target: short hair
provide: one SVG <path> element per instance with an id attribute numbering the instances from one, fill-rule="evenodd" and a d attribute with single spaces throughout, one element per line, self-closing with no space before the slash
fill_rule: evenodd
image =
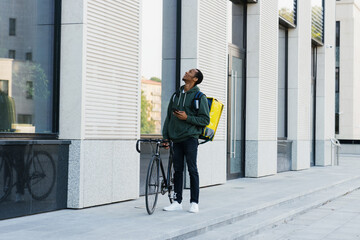
<path id="1" fill-rule="evenodd" d="M 194 77 L 197 77 L 199 79 L 196 81 L 196 85 L 201 83 L 203 79 L 203 75 L 201 71 L 199 69 L 195 69 L 198 71 L 196 72 Z"/>

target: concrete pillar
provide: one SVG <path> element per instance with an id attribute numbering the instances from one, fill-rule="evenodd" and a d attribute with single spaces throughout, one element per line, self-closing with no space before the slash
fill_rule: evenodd
<path id="1" fill-rule="evenodd" d="M 318 47 L 317 64 L 317 77 L 316 116 L 316 160 L 315 164 L 321 166 L 331 165 L 331 144 L 330 139 L 335 136 L 335 23 L 335 0 L 329 0 L 325 2 L 324 37 L 324 46 Z"/>
<path id="2" fill-rule="evenodd" d="M 246 144 L 245 173 L 246 177 L 260 177 L 277 173 L 277 105 L 278 70 L 278 30 L 279 26 L 278 7 L 278 0 L 269 0 L 267 1 L 260 1 L 256 4 L 248 4 L 247 19 L 247 60 L 246 119 Z"/>
<path id="3" fill-rule="evenodd" d="M 81 139 L 83 139 L 84 103 L 84 93 L 83 88 L 85 84 L 85 64 L 84 53 L 85 51 L 84 38 L 86 23 L 84 12 L 86 2 L 84 0 L 75 2 L 70 1 L 62 1 L 61 50 L 60 98 L 59 129 L 59 139 L 73 139 L 69 149 L 69 168 L 68 191 L 68 207 L 73 208 L 80 208 L 84 207 L 84 196 L 83 192 L 84 186 L 84 154 Z"/>
<path id="4" fill-rule="evenodd" d="M 297 8 L 297 23 L 296 28 L 288 30 L 288 114 L 288 140 L 292 140 L 292 170 L 296 170 L 305 169 L 310 167 L 310 150 L 311 146 L 310 137 L 310 131 L 312 131 L 310 124 L 310 106 L 311 78 L 311 1 L 298 1 Z"/>
<path id="5" fill-rule="evenodd" d="M 125 17 L 133 20 L 124 23 L 121 5 L 128 3 L 112 1 L 99 6 L 96 2 L 84 0 L 79 1 L 63 0 L 62 3 L 60 97 L 60 109 L 59 138 L 71 140 L 69 155 L 68 208 L 80 208 L 104 204 L 137 198 L 139 194 L 139 155 L 135 149 L 136 138 L 139 138 L 140 84 L 139 70 L 140 38 L 140 15 L 141 9 L 139 1 L 133 1 L 126 6 L 134 7 L 136 13 Z M 135 24 L 129 33 L 133 34 L 133 41 L 129 43 L 122 35 L 113 30 L 115 25 L 123 30 L 130 26 Z M 133 92 L 124 98 L 123 94 L 128 92 L 123 89 L 129 86 L 128 81 L 133 83 L 129 89 Z M 105 12 L 109 5 L 120 12 Z M 129 100 L 132 104 L 122 104 Z M 97 26 L 99 21 L 103 29 Z M 128 118 L 123 118 L 125 112 Z"/>

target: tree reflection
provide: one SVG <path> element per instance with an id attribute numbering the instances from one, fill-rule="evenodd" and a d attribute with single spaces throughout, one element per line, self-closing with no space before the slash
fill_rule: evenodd
<path id="1" fill-rule="evenodd" d="M 40 64 L 28 61 L 24 62 L 18 62 L 18 64 L 14 64 L 14 68 L 13 75 L 14 78 L 13 85 L 22 90 L 24 96 L 26 93 L 26 91 L 30 91 L 31 94 L 39 98 L 46 99 L 49 97 L 50 93 L 48 86 L 49 82 L 45 72 Z M 33 87 L 29 88 L 26 84 L 28 82 L 33 82 Z"/>

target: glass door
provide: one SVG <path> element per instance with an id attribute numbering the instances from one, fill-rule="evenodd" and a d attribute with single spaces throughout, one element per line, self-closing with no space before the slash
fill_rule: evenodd
<path id="1" fill-rule="evenodd" d="M 244 176 L 244 118 L 244 91 L 245 87 L 244 68 L 244 58 L 245 54 L 240 51 L 235 45 L 229 45 L 229 62 L 228 95 L 228 130 L 227 153 L 227 178 L 232 179 L 242 177 Z"/>

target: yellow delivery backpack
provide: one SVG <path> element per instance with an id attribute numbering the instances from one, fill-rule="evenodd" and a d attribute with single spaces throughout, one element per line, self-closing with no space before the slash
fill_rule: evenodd
<path id="1" fill-rule="evenodd" d="M 216 132 L 220 119 L 224 105 L 219 101 L 216 99 L 211 97 L 207 97 L 208 104 L 209 106 L 210 118 L 210 122 L 205 128 L 204 126 L 203 132 L 200 136 L 199 138 L 204 140 L 206 140 L 200 143 L 201 144 L 205 143 L 209 141 L 213 141 Z M 200 90 L 199 92 L 197 92 L 194 98 L 194 106 L 195 110 L 198 110 L 200 105 L 200 100 L 203 94 Z"/>

